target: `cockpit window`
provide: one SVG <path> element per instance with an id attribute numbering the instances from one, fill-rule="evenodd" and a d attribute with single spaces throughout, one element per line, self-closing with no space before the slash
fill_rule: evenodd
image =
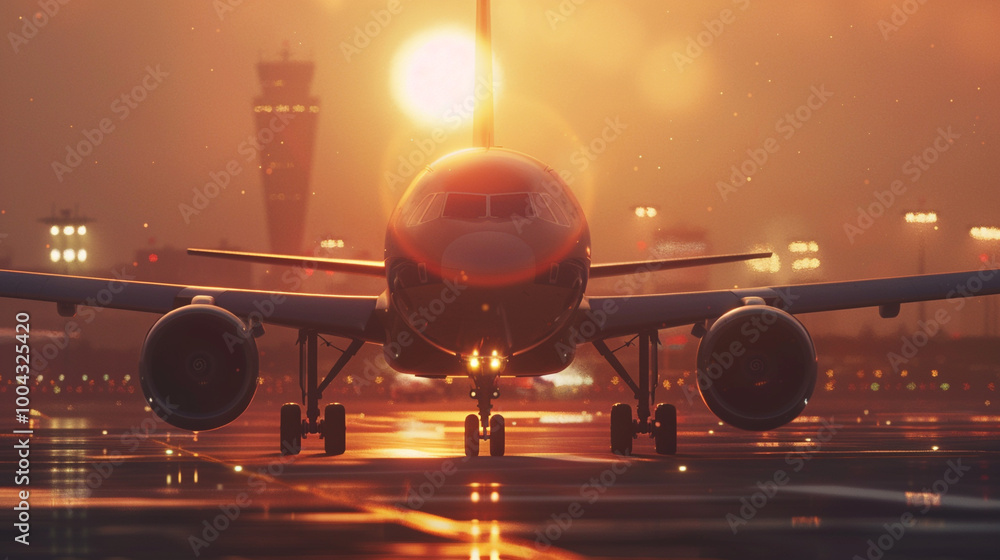
<path id="1" fill-rule="evenodd" d="M 448 193 L 446 202 L 444 208 L 443 217 L 447 218 L 470 219 L 476 219 L 488 217 L 487 208 L 487 196 L 479 194 L 457 193 Z"/>
<path id="2" fill-rule="evenodd" d="M 505 220 L 537 219 L 562 226 L 569 226 L 570 222 L 564 211 L 548 193 L 529 192 L 496 194 L 460 193 L 429 193 L 414 206 L 406 222 L 410 227 L 422 224 L 442 217 L 451 219 L 474 220 L 486 219 Z"/>
<path id="3" fill-rule="evenodd" d="M 514 193 L 510 194 L 494 194 L 489 197 L 489 217 L 510 220 L 516 217 L 532 217 L 534 213 L 532 207 L 531 201 L 528 193 Z"/>
<path id="4" fill-rule="evenodd" d="M 436 195 L 434 194 L 429 194 L 422 199 L 412 210 L 407 220 L 407 225 L 411 227 L 420 223 L 422 223 L 421 218 Z"/>
<path id="5" fill-rule="evenodd" d="M 570 222 L 563 211 L 563 210 L 555 200 L 547 193 L 541 193 L 541 197 L 547 207 L 550 209 L 554 216 L 555 223 L 564 226 L 569 226 Z"/>

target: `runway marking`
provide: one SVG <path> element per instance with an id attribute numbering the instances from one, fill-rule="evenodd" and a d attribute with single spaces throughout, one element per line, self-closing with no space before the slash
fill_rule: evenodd
<path id="1" fill-rule="evenodd" d="M 360 510 L 385 523 L 394 523 L 422 533 L 465 543 L 477 550 L 479 546 L 492 547 L 500 556 L 510 558 L 569 560 L 584 560 L 586 557 L 552 546 L 543 552 L 539 551 L 532 541 L 515 537 L 506 537 L 485 543 L 478 541 L 479 533 L 474 530 L 482 521 L 475 519 L 468 521 L 455 520 L 421 511 L 386 506 L 349 500 L 316 487 L 288 483 L 268 474 L 250 471 L 247 475 L 254 474 L 268 482 L 331 502 L 339 506 Z M 198 452 L 151 437 L 150 442 L 158 444 L 168 449 L 185 453 L 189 456 L 226 467 L 235 474 L 237 465 L 202 452 Z M 491 521 L 497 528 L 496 535 L 499 535 L 500 522 Z M 242 472 L 249 472 L 245 467 Z M 289 462 L 294 464 L 295 458 Z"/>

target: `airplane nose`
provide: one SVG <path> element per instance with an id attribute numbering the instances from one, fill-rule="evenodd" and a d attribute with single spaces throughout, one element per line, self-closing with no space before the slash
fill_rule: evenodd
<path id="1" fill-rule="evenodd" d="M 442 255 L 442 268 L 446 270 L 463 271 L 470 282 L 477 283 L 488 283 L 534 276 L 536 261 L 534 252 L 530 246 L 518 236 L 503 232 L 475 232 L 463 235 L 452 242 L 446 247 Z"/>

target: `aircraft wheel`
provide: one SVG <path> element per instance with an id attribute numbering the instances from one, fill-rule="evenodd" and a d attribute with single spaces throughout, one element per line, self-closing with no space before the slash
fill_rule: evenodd
<path id="1" fill-rule="evenodd" d="M 493 415 L 490 420 L 490 433 L 489 437 L 490 453 L 491 456 L 503 456 L 505 451 L 505 421 L 502 415 Z"/>
<path id="2" fill-rule="evenodd" d="M 295 455 L 299 453 L 301 449 L 302 430 L 301 409 L 299 405 L 294 403 L 287 403 L 281 406 L 280 417 L 280 453 L 283 455 Z"/>
<path id="3" fill-rule="evenodd" d="M 632 451 L 633 436 L 634 430 L 632 419 L 632 410 L 630 405 L 621 403 L 617 403 L 612 407 L 611 416 L 611 451 L 616 454 L 623 455 L 630 455 Z"/>
<path id="4" fill-rule="evenodd" d="M 340 455 L 344 453 L 346 449 L 346 414 L 345 407 L 341 404 L 340 403 L 329 404 L 325 407 L 324 418 L 321 428 L 324 440 L 324 446 L 326 454 L 331 455 Z"/>
<path id="5" fill-rule="evenodd" d="M 474 414 L 469 414 L 465 420 L 465 453 L 467 457 L 475 457 L 479 455 L 480 440 L 479 425 L 479 418 Z"/>
<path id="6" fill-rule="evenodd" d="M 654 433 L 655 449 L 658 454 L 665 455 L 672 455 L 676 454 L 677 448 L 677 415 L 675 405 L 661 403 L 656 406 L 654 418 Z"/>

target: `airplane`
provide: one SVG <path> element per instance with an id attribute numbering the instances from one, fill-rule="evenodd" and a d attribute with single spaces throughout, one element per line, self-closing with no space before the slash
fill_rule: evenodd
<path id="1" fill-rule="evenodd" d="M 195 249 L 189 254 L 273 265 L 297 266 L 385 278 L 385 289 L 378 296 L 350 296 L 151 283 L 0 270 L 0 297 L 56 302 L 59 315 L 72 316 L 85 301 L 112 285 L 115 292 L 105 307 L 162 314 L 143 339 L 139 368 L 141 385 L 148 406 L 173 427 L 196 431 L 220 428 L 242 415 L 254 396 L 259 374 L 256 343 L 265 323 L 298 329 L 299 370 L 306 416 L 297 402 L 285 404 L 280 409 L 280 453 L 299 454 L 304 436 L 318 434 L 328 455 L 341 455 L 346 451 L 345 407 L 339 403 L 328 404 L 320 415 L 321 395 L 364 344 L 380 345 L 388 365 L 395 371 L 430 378 L 469 377 L 479 412 L 465 418 L 465 456 L 479 456 L 481 441 L 488 441 L 490 456 L 505 455 L 505 421 L 491 412 L 501 377 L 540 376 L 561 371 L 572 363 L 579 347 L 591 343 L 634 394 L 636 414 L 629 403 L 614 404 L 610 416 L 610 451 L 630 455 L 638 435 L 649 435 L 658 454 L 673 455 L 677 450 L 677 412 L 669 402 L 653 406 L 658 378 L 658 330 L 688 325 L 700 340 L 696 358 L 698 389 L 707 407 L 724 423 L 749 431 L 771 431 L 795 419 L 807 406 L 816 382 L 817 358 L 812 338 L 795 314 L 875 306 L 883 318 L 897 317 L 903 303 L 1000 293 L 1000 274 L 987 270 L 850 281 L 681 293 L 596 295 L 586 292 L 589 279 L 770 257 L 768 252 L 604 264 L 592 263 L 588 220 L 567 184 L 554 169 L 524 153 L 494 146 L 490 1 L 476 0 L 476 82 L 488 84 L 473 114 L 473 146 L 439 158 L 414 177 L 389 219 L 382 262 Z M 351 340 L 329 372 L 320 380 L 317 364 L 317 339 L 324 334 Z M 631 374 L 607 345 L 608 338 L 638 337 L 638 369 Z"/>

